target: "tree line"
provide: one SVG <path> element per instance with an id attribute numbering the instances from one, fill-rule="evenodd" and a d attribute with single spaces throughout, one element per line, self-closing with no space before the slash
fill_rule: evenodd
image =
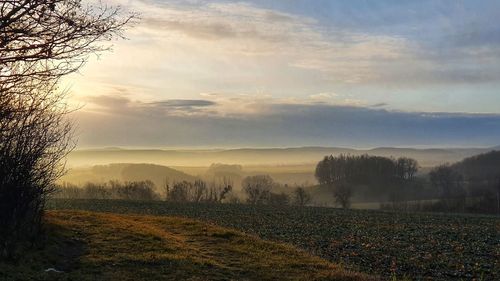
<path id="1" fill-rule="evenodd" d="M 425 173 L 419 172 L 418 162 L 410 158 L 402 157 L 397 159 L 377 156 L 362 155 L 358 156 L 343 155 L 335 156 L 327 156 L 317 164 L 315 174 L 321 186 L 317 187 L 297 186 L 293 187 L 276 182 L 268 175 L 247 176 L 241 182 L 241 190 L 235 190 L 231 178 L 220 175 L 212 181 L 201 180 L 170 182 L 166 179 L 164 185 L 156 186 L 151 181 L 127 182 L 122 183 L 114 181 L 102 184 L 88 183 L 80 187 L 65 184 L 56 197 L 69 198 L 145 200 L 162 200 L 172 202 L 215 203 L 244 203 L 254 205 L 295 205 L 299 206 L 314 205 L 312 191 L 318 196 L 318 189 L 325 188 L 329 191 L 335 203 L 344 208 L 349 208 L 354 196 L 358 194 L 368 195 L 381 203 L 383 209 L 414 211 L 444 211 L 494 213 L 500 211 L 500 151 L 486 154 L 473 157 L 452 165 L 447 164 L 438 166 Z"/>
<path id="2" fill-rule="evenodd" d="M 51 196 L 57 199 L 107 199 L 130 200 L 140 200 L 144 201 L 151 200 L 159 200 L 175 202 L 193 202 L 197 203 L 204 202 L 214 202 L 218 203 L 223 202 L 232 190 L 232 186 L 226 182 L 217 184 L 213 183 L 209 184 L 203 180 L 187 181 L 182 181 L 170 183 L 166 181 L 165 185 L 159 188 L 150 180 L 136 181 L 125 181 L 109 180 L 111 181 L 100 183 L 95 183 L 89 182 L 79 186 L 71 183 L 65 183 L 58 185 L 55 191 Z"/>
<path id="3" fill-rule="evenodd" d="M 500 151 L 494 151 L 469 158 L 454 164 L 444 164 L 433 168 L 427 173 L 422 173 L 417 177 L 419 170 L 418 162 L 414 159 L 403 157 L 397 159 L 370 155 L 352 156 L 353 155 L 326 156 L 316 166 L 315 175 L 320 185 L 329 189 L 336 203 L 344 208 L 348 208 L 355 193 L 367 195 L 380 201 L 391 202 L 381 205 L 385 209 L 391 209 L 421 211 L 472 212 L 487 213 L 500 213 Z"/>
<path id="4" fill-rule="evenodd" d="M 429 174 L 429 179 L 432 185 L 439 193 L 441 197 L 439 204 L 435 204 L 434 209 L 442 211 L 447 210 L 466 212 L 493 213 L 500 214 L 500 151 L 493 151 L 468 158 L 452 165 L 445 164 L 434 168 Z"/>
<path id="5" fill-rule="evenodd" d="M 156 192 L 154 183 L 148 180 L 144 181 L 129 181 L 123 182 L 113 180 L 103 183 L 87 183 L 81 186 L 67 183 L 64 183 L 58 186 L 52 196 L 55 198 L 70 199 L 109 199 L 132 200 L 157 200 L 161 197 Z"/>
<path id="6" fill-rule="evenodd" d="M 418 164 L 416 160 L 404 157 L 395 159 L 377 156 L 363 155 L 358 156 L 350 155 L 340 155 L 336 157 L 332 155 L 326 157 L 317 164 L 315 172 L 315 176 L 320 184 L 326 186 L 332 190 L 336 203 L 347 209 L 350 205 L 353 192 L 362 190 L 371 195 L 376 195 L 389 194 L 394 197 L 403 188 L 413 181 L 418 170 Z"/>
<path id="7" fill-rule="evenodd" d="M 161 200 L 170 202 L 187 203 L 232 203 L 258 205 L 290 205 L 305 206 L 311 203 L 312 198 L 309 192 L 303 187 L 297 187 L 291 188 L 286 185 L 282 185 L 276 182 L 268 175 L 257 175 L 244 178 L 242 184 L 242 197 L 234 192 L 232 179 L 224 177 L 222 179 L 209 182 L 199 179 L 192 181 L 186 181 L 170 182 L 167 178 L 163 185 L 158 187 L 151 181 L 147 180 L 143 181 L 130 181 L 122 182 L 113 180 L 105 183 L 87 183 L 80 186 L 72 184 L 66 183 L 57 186 L 56 190 L 52 196 L 59 199 L 109 199 L 132 200 Z"/>
<path id="8" fill-rule="evenodd" d="M 242 188 L 245 193 L 247 203 L 253 205 L 291 205 L 304 206 L 310 204 L 312 198 L 309 192 L 302 186 L 291 188 L 287 185 L 282 186 L 274 181 L 269 175 L 257 175 L 246 177 L 242 182 Z"/>

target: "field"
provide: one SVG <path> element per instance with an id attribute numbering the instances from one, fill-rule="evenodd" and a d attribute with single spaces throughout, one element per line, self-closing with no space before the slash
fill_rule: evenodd
<path id="1" fill-rule="evenodd" d="M 50 211 L 46 219 L 48 233 L 46 247 L 30 253 L 19 260 L 17 265 L 0 263 L 0 280 L 119 280 L 123 281 L 158 280 L 372 280 L 372 277 L 346 271 L 339 266 L 284 244 L 265 241 L 243 233 L 185 218 L 132 215 L 106 214 L 81 211 Z M 50 268 L 63 272 L 44 271 Z"/>
<path id="2" fill-rule="evenodd" d="M 460 279 L 500 280 L 500 221 L 499 217 L 434 214 L 415 214 L 409 213 L 399 214 L 387 212 L 355 210 L 342 210 L 327 208 L 308 208 L 237 205 L 224 204 L 216 205 L 194 204 L 179 204 L 160 202 L 141 202 L 82 200 L 54 200 L 49 203 L 51 209 L 76 209 L 120 213 L 178 216 L 193 218 L 257 235 L 263 239 L 289 243 L 352 270 L 389 277 L 420 279 L 421 278 L 452 280 Z"/>

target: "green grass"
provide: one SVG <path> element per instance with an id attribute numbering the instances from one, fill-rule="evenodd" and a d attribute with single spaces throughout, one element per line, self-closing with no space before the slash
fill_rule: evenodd
<path id="1" fill-rule="evenodd" d="M 351 210 L 346 211 L 328 208 L 305 208 L 238 205 L 178 204 L 159 202 L 137 202 L 115 201 L 58 200 L 51 202 L 51 208 L 60 209 L 82 209 L 121 213 L 134 213 L 190 217 L 257 235 L 263 239 L 288 243 L 352 270 L 379 275 L 389 278 L 395 276 L 400 279 L 405 277 L 453 280 L 500 280 L 500 218 L 492 216 L 446 214 L 398 213 L 375 211 Z"/>
<path id="2" fill-rule="evenodd" d="M 341 267 L 287 245 L 270 242 L 233 230 L 185 218 L 111 214 L 80 211 L 49 211 L 46 217 L 48 239 L 44 248 L 33 251 L 19 260 L 16 264 L 0 264 L 0 280 L 190 280 L 368 280 L 374 278 L 343 270 Z M 44 272 L 50 266 L 65 273 Z"/>

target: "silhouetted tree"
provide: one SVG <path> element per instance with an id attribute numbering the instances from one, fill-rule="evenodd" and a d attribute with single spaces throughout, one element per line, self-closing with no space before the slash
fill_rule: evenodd
<path id="1" fill-rule="evenodd" d="M 403 188 L 410 182 L 414 180 L 415 175 L 418 170 L 418 162 L 409 158 L 403 158 L 395 159 L 377 156 L 362 155 L 358 156 L 340 155 L 336 157 L 330 156 L 325 156 L 323 160 L 318 163 L 316 167 L 315 176 L 320 184 L 330 187 L 333 191 L 338 202 L 345 207 L 349 205 L 348 202 L 353 192 L 353 188 L 364 188 L 365 193 L 381 197 L 381 195 L 387 196 L 389 194 L 393 195 L 393 198 L 399 198 L 398 194 L 401 193 Z"/>
<path id="2" fill-rule="evenodd" d="M 396 165 L 397 176 L 402 180 L 413 180 L 417 171 L 418 171 L 418 162 L 415 160 L 410 158 L 402 157 L 397 159 L 395 163 Z"/>
<path id="3" fill-rule="evenodd" d="M 497 214 L 499 214 L 500 216 L 500 178 L 499 176 L 496 186 L 496 191 L 497 207 L 496 205 L 497 209 Z"/>
<path id="4" fill-rule="evenodd" d="M 69 112 L 65 102 L 65 93 L 58 90 L 57 83 L 62 76 L 76 71 L 83 65 L 90 54 L 107 50 L 107 48 L 94 43 L 122 35 L 120 31 L 131 18 L 118 18 L 118 9 L 104 6 L 85 6 L 78 0 L 19 0 L 19 1 L 0 1 L 0 227 L 0 258 L 13 256 L 18 241 L 27 239 L 34 241 L 39 235 L 45 199 L 47 195 L 54 190 L 54 181 L 62 175 L 64 165 L 60 162 L 74 146 L 71 125 L 64 116 Z"/>
<path id="5" fill-rule="evenodd" d="M 492 151 L 487 153 L 481 154 L 467 158 L 460 162 L 452 165 L 452 168 L 462 175 L 464 184 L 467 188 L 470 196 L 482 198 L 476 207 L 477 211 L 494 213 L 493 212 L 500 214 L 500 151 Z"/>
<path id="6" fill-rule="evenodd" d="M 465 200 L 465 193 L 462 186 L 462 176 L 448 165 L 440 165 L 432 170 L 429 174 L 431 185 L 439 191 L 441 195 L 442 200 L 446 203 L 448 209 L 450 209 L 452 199 L 461 199 Z M 465 202 L 461 202 L 461 207 L 463 208 Z"/>
<path id="7" fill-rule="evenodd" d="M 205 201 L 217 203 L 219 203 L 223 202 L 232 191 L 233 187 L 233 183 L 232 179 L 225 176 L 217 178 L 213 181 L 209 189 L 209 193 L 208 196 Z"/>
<path id="8" fill-rule="evenodd" d="M 218 202 L 222 202 L 223 201 L 227 198 L 228 194 L 230 194 L 232 190 L 232 184 L 225 184 L 219 194 L 219 197 Z"/>
<path id="9" fill-rule="evenodd" d="M 73 185 L 63 184 L 62 186 L 58 186 L 57 192 L 55 192 L 54 197 L 59 198 L 69 198 L 92 199 L 112 199 L 135 200 L 159 200 L 160 196 L 155 191 L 155 186 L 153 182 L 148 180 L 144 181 L 137 181 L 121 182 L 113 180 L 106 183 L 87 183 L 80 187 Z"/>
<path id="10" fill-rule="evenodd" d="M 111 191 L 104 185 L 92 183 L 87 183 L 83 188 L 84 194 L 83 198 L 92 199 L 109 199 L 111 196 Z"/>
<path id="11" fill-rule="evenodd" d="M 167 201 L 182 202 L 192 202 L 197 203 L 201 202 L 220 203 L 223 201 L 232 190 L 232 184 L 230 180 L 226 178 L 224 180 L 217 182 L 212 182 L 209 186 L 205 181 L 199 180 L 192 182 L 185 181 L 174 183 L 171 187 L 169 183 L 165 185 L 166 199 Z"/>
<path id="12" fill-rule="evenodd" d="M 350 185 L 344 182 L 337 182 L 334 187 L 333 191 L 336 203 L 341 205 L 342 208 L 347 209 L 350 207 L 350 203 L 351 203 L 350 199 L 352 195 L 352 190 Z"/>
<path id="13" fill-rule="evenodd" d="M 315 170 L 315 176 L 319 183 L 322 184 L 327 184 L 333 182 L 334 180 L 331 176 L 334 168 L 333 165 L 333 156 L 325 156 L 323 160 L 318 163 Z"/>
<path id="14" fill-rule="evenodd" d="M 311 195 L 302 187 L 297 187 L 294 191 L 294 204 L 298 205 L 299 206 L 304 206 L 308 204 L 311 200 Z"/>
<path id="15" fill-rule="evenodd" d="M 155 200 L 159 198 L 154 191 L 156 187 L 152 181 L 147 180 L 145 181 L 133 181 L 122 183 L 116 182 L 111 188 L 111 192 L 114 197 L 119 199 L 130 200 Z"/>
<path id="16" fill-rule="evenodd" d="M 189 191 L 193 184 L 186 181 L 181 181 L 183 182 L 178 182 L 173 184 L 173 185 L 170 189 L 168 194 L 167 195 L 167 199 L 168 201 L 179 202 L 188 202 L 189 200 Z"/>
<path id="17" fill-rule="evenodd" d="M 242 183 L 243 189 L 247 196 L 247 202 L 250 204 L 264 204 L 268 202 L 270 195 L 274 182 L 270 176 L 266 175 L 258 175 L 254 176 L 250 176 L 245 178 Z"/>
<path id="18" fill-rule="evenodd" d="M 271 192 L 269 196 L 268 204 L 270 205 L 283 206 L 288 205 L 290 201 L 290 198 L 288 194 L 282 192 L 280 193 L 275 193 Z"/>
<path id="19" fill-rule="evenodd" d="M 203 198 L 203 197 L 207 192 L 207 185 L 204 181 L 200 180 L 196 180 L 192 186 L 192 190 L 191 201 L 194 202 L 200 202 Z"/>

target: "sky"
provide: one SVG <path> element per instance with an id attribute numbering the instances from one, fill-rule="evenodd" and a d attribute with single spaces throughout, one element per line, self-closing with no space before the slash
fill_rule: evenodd
<path id="1" fill-rule="evenodd" d="M 500 144 L 500 5 L 500 1 L 438 1 L 373 0 L 369 1 L 297 0 L 209 1 L 109 0 L 104 4 L 121 6 L 124 13 L 133 12 L 140 14 L 140 21 L 124 33 L 128 40 L 113 41 L 113 51 L 90 59 L 81 71 L 64 79 L 64 87 L 71 90 L 71 102 L 80 108 L 74 115 L 80 147 L 121 146 L 132 147 L 247 147 L 326 146 L 368 147 L 387 146 L 441 147 L 446 146 L 494 146 Z"/>

